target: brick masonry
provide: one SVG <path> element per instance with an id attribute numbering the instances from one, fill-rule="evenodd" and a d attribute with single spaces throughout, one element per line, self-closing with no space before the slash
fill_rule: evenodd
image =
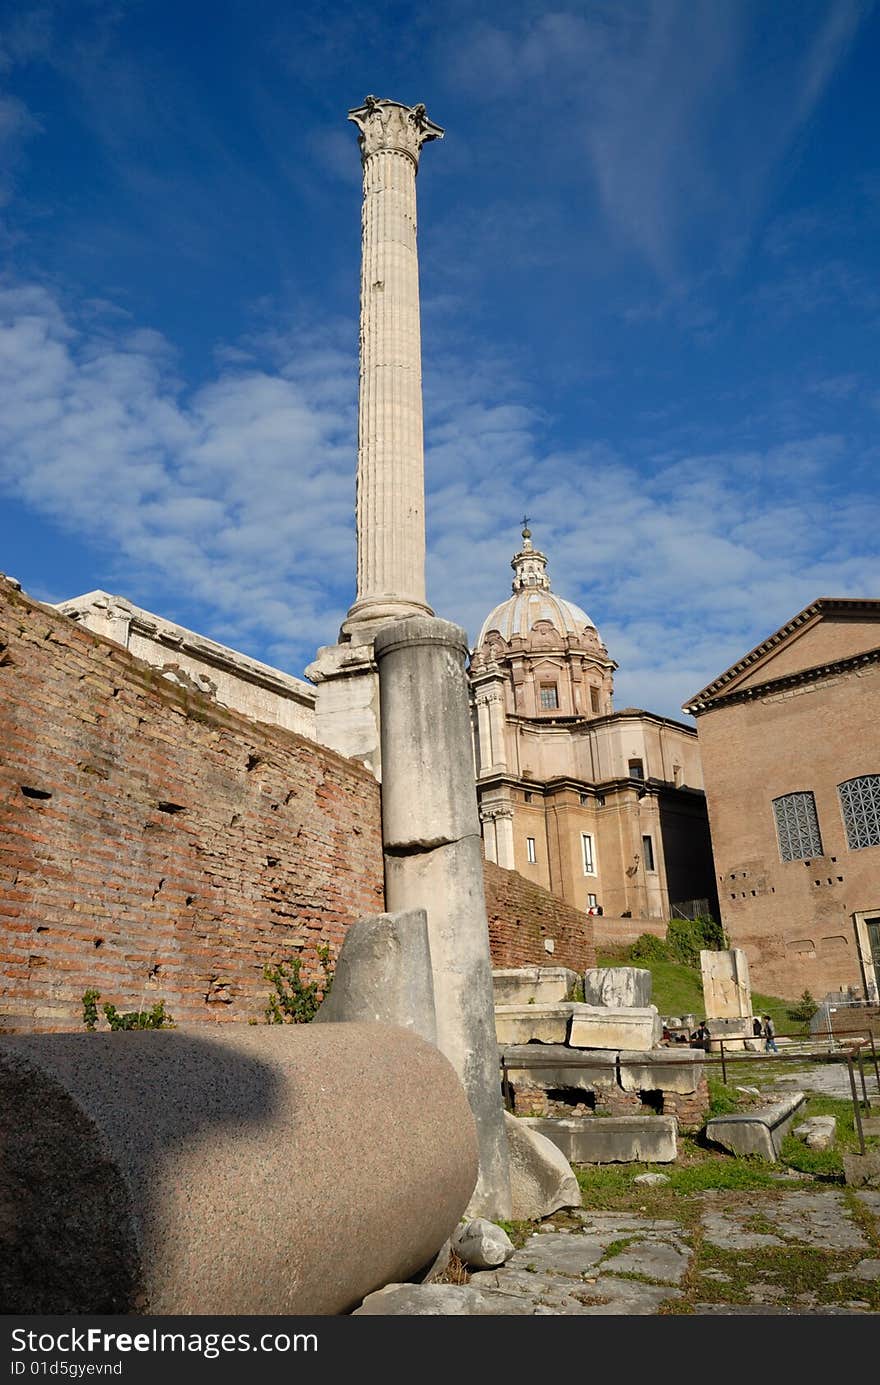
<path id="1" fill-rule="evenodd" d="M 383 908 L 379 787 L 362 767 L 281 729 L 252 722 L 178 686 L 122 649 L 25 596 L 0 582 L 0 960 L 0 1026 L 7 1029 L 79 1028 L 83 990 L 92 986 L 120 1009 L 144 1008 L 162 998 L 177 1022 L 262 1018 L 270 989 L 263 967 L 301 950 L 306 975 L 316 975 L 316 946 L 326 942 L 335 957 L 349 922 Z"/>
<path id="2" fill-rule="evenodd" d="M 595 942 L 600 951 L 605 948 L 616 948 L 630 945 L 645 933 L 662 939 L 666 937 L 668 923 L 666 919 L 636 918 L 626 918 L 605 915 L 593 917 Z"/>
<path id="3" fill-rule="evenodd" d="M 544 1116 L 593 1118 L 594 1112 L 612 1116 L 643 1115 L 647 1113 L 674 1116 L 682 1133 L 692 1133 L 702 1128 L 708 1116 L 710 1097 L 707 1080 L 704 1074 L 694 1092 L 685 1094 L 667 1090 L 646 1093 L 625 1091 L 619 1084 L 598 1086 L 590 1096 L 581 1090 L 570 1089 L 570 1101 L 553 1100 L 544 1089 L 529 1085 L 526 1079 L 519 1084 L 511 1083 L 514 1113 L 519 1116 Z"/>
<path id="4" fill-rule="evenodd" d="M 262 1019 L 271 987 L 264 977 L 264 965 L 301 954 L 306 979 L 319 977 L 316 948 L 326 942 L 334 958 L 350 922 L 379 912 L 384 906 L 379 788 L 363 767 L 288 731 L 254 722 L 172 682 L 125 650 L 0 582 L 0 1030 L 78 1029 L 83 991 L 93 987 L 120 1010 L 147 1008 L 162 999 L 177 1023 Z M 581 970 L 595 962 L 590 919 L 518 875 L 486 864 L 486 894 L 494 966 L 556 963 Z M 544 949 L 545 936 L 556 941 L 552 960 Z"/>
<path id="5" fill-rule="evenodd" d="M 562 966 L 580 972 L 595 965 L 594 918 L 579 911 L 541 887 L 527 880 L 517 872 L 504 869 L 492 862 L 484 861 L 484 878 L 492 963 L 495 968 L 512 968 L 529 965 Z M 553 951 L 549 954 L 545 947 L 545 939 L 553 941 Z"/>
<path id="6" fill-rule="evenodd" d="M 880 773 L 880 664 L 868 663 L 842 674 L 816 679 L 781 693 L 755 690 L 752 698 L 711 707 L 697 719 L 704 765 L 722 920 L 732 945 L 746 950 L 754 989 L 795 999 L 807 988 L 816 999 L 840 988 L 862 986 L 853 919 L 855 911 L 880 911 L 880 846 L 849 849 L 837 785 L 853 777 Z M 774 798 L 803 790 L 814 793 L 823 853 L 807 860 L 782 861 L 773 811 Z M 873 638 L 880 642 L 880 623 Z"/>

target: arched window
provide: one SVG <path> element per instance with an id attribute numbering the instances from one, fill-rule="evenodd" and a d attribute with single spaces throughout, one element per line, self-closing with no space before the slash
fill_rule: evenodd
<path id="1" fill-rule="evenodd" d="M 855 778 L 840 784 L 838 790 L 849 849 L 853 850 L 880 845 L 880 773 Z"/>
<path id="2" fill-rule="evenodd" d="M 808 859 L 824 854 L 816 811 L 813 792 L 796 792 L 773 799 L 773 805 L 781 858 L 783 862 Z"/>

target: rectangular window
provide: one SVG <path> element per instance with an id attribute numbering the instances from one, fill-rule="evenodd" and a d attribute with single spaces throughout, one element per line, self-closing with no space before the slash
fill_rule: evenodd
<path id="1" fill-rule="evenodd" d="M 594 714 L 598 713 L 600 708 L 599 699 L 599 690 L 594 686 L 590 686 L 590 693 L 591 709 Z"/>
<path id="2" fill-rule="evenodd" d="M 653 843 L 651 835 L 643 835 L 642 840 L 644 865 L 647 872 L 654 872 L 656 868 L 655 865 Z"/>
<path id="3" fill-rule="evenodd" d="M 630 759 L 628 763 L 629 773 L 629 777 L 633 778 L 644 779 L 644 765 L 642 759 Z"/>
<path id="4" fill-rule="evenodd" d="M 588 893 L 587 898 L 587 902 L 588 908 L 595 908 L 597 905 L 597 898 L 596 894 L 592 893 Z"/>
<path id="5" fill-rule="evenodd" d="M 542 684 L 540 688 L 540 704 L 543 709 L 554 709 L 558 708 L 558 697 L 557 686 L 554 684 Z"/>
<path id="6" fill-rule="evenodd" d="M 840 784 L 838 788 L 848 845 L 851 850 L 880 845 L 880 774 L 860 776 Z"/>
<path id="7" fill-rule="evenodd" d="M 590 798 L 587 793 L 581 792 L 579 795 L 579 801 L 581 806 L 585 806 L 589 804 Z"/>
<path id="8" fill-rule="evenodd" d="M 584 833 L 581 835 L 583 866 L 584 874 L 589 875 L 596 875 L 594 846 L 593 835 Z"/>
<path id="9" fill-rule="evenodd" d="M 781 861 L 807 860 L 823 854 L 823 850 L 813 792 L 796 792 L 774 799 L 773 804 Z"/>
<path id="10" fill-rule="evenodd" d="M 529 863 L 536 863 L 536 846 L 535 839 L 531 837 L 527 837 L 526 841 L 527 849 L 527 858 Z"/>

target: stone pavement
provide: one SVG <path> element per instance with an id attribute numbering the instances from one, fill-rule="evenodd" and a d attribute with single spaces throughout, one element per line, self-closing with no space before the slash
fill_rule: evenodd
<path id="1" fill-rule="evenodd" d="M 816 1183 L 776 1190 L 739 1193 L 709 1191 L 672 1202 L 681 1212 L 669 1213 L 666 1197 L 663 1213 L 585 1210 L 554 1216 L 500 1269 L 472 1274 L 468 1285 L 393 1285 L 369 1297 L 356 1313 L 376 1315 L 653 1315 L 670 1313 L 717 1314 L 880 1314 L 880 1192 L 853 1190 Z"/>

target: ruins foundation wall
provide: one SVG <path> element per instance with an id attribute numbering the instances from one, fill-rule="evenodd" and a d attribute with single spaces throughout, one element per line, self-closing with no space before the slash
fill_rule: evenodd
<path id="1" fill-rule="evenodd" d="M 271 989 L 263 968 L 302 949 L 305 973 L 316 974 L 316 947 L 326 942 L 334 958 L 349 923 L 384 908 L 379 786 L 364 768 L 288 731 L 251 721 L 163 678 L 157 670 L 1 581 L 0 597 L 0 1029 L 80 1028 L 82 991 L 92 986 L 121 1010 L 150 1007 L 161 998 L 177 1022 L 261 1019 Z"/>

